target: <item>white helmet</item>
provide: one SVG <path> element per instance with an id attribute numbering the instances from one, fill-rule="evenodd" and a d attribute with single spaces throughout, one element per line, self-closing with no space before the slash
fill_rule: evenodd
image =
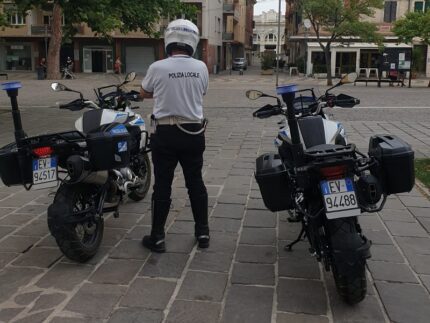
<path id="1" fill-rule="evenodd" d="M 189 20 L 182 19 L 178 19 L 169 23 L 165 31 L 164 38 L 165 44 L 165 48 L 168 55 L 170 55 L 173 48 L 178 48 L 187 51 L 190 56 L 191 56 L 195 53 L 197 45 L 199 41 L 199 30 L 197 26 Z"/>

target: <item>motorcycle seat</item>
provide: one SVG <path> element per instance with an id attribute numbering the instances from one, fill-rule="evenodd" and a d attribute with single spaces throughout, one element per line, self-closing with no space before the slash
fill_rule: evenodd
<path id="1" fill-rule="evenodd" d="M 308 148 L 324 144 L 326 143 L 324 125 L 322 117 L 318 115 L 319 116 L 308 116 L 304 118 L 298 119 L 298 123 L 300 131 L 304 146 Z"/>

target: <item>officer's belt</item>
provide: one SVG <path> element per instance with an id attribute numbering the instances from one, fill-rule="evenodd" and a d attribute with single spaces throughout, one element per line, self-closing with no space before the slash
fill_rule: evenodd
<path id="1" fill-rule="evenodd" d="M 181 117 L 175 116 L 166 116 L 168 117 L 164 117 L 157 119 L 154 120 L 156 126 L 157 125 L 168 125 L 187 124 L 202 124 L 203 122 L 204 121 L 200 119 L 196 120 L 193 120 Z"/>
<path id="2" fill-rule="evenodd" d="M 179 129 L 185 133 L 192 135 L 198 135 L 204 132 L 205 132 L 208 121 L 207 119 L 201 119 L 193 120 L 182 117 L 174 116 L 163 117 L 158 119 L 156 119 L 152 114 L 151 119 L 154 123 L 155 126 L 164 125 L 176 125 Z M 181 125 L 184 124 L 198 124 L 203 125 L 201 129 L 197 131 L 190 131 L 186 129 L 184 129 Z"/>

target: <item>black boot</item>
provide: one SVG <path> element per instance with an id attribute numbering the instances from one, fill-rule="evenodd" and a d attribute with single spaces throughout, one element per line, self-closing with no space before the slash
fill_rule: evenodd
<path id="1" fill-rule="evenodd" d="M 208 198 L 207 194 L 203 194 L 199 196 L 190 197 L 190 201 L 193 215 L 195 223 L 195 236 L 198 243 L 199 248 L 209 248 L 209 242 L 210 238 L 209 234 L 208 217 Z"/>
<path id="2" fill-rule="evenodd" d="M 152 218 L 152 225 L 151 234 L 143 237 L 142 241 L 142 245 L 154 252 L 161 253 L 166 252 L 165 243 L 165 236 L 164 229 L 167 218 L 170 208 L 171 200 L 152 200 L 152 206 L 151 210 Z"/>

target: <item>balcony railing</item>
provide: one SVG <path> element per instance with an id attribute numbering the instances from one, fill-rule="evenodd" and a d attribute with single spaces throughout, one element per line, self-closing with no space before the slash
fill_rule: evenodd
<path id="1" fill-rule="evenodd" d="M 234 39 L 234 33 L 223 32 L 222 37 L 223 41 L 233 41 Z"/>
<path id="2" fill-rule="evenodd" d="M 51 32 L 51 26 L 47 25 L 31 25 L 31 35 L 34 36 L 50 36 Z"/>

